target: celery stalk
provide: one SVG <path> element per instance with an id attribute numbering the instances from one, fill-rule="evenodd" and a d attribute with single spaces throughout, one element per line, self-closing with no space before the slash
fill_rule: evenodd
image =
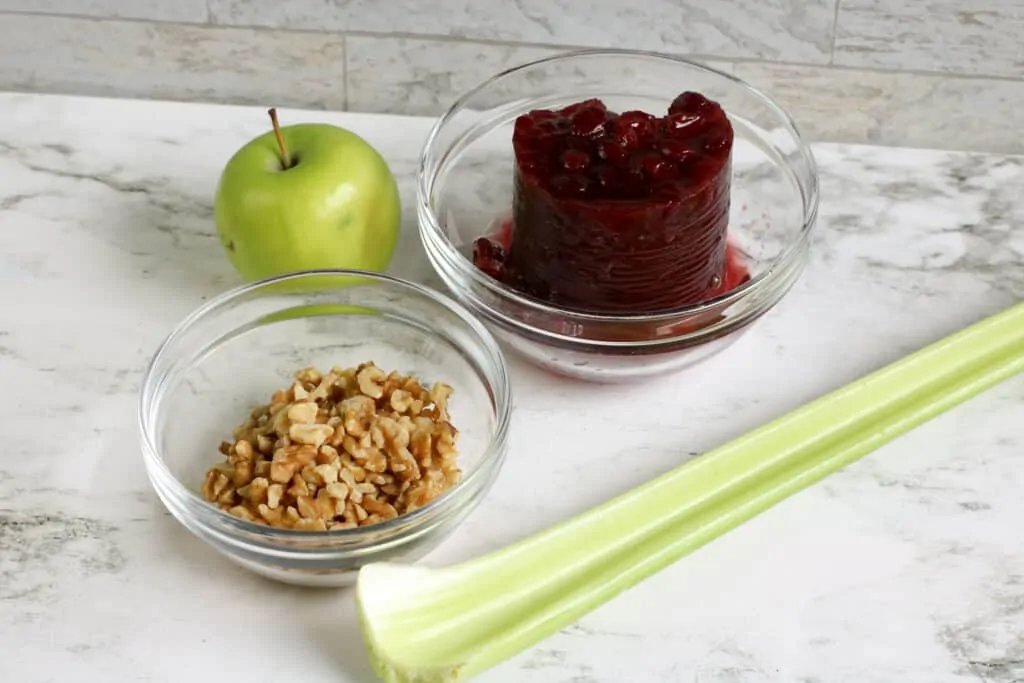
<path id="1" fill-rule="evenodd" d="M 388 683 L 451 683 L 468 679 L 548 637 L 633 585 L 775 504 L 926 421 L 1024 369 L 1024 303 L 1020 303 L 845 386 L 566 522 L 474 560 L 442 569 L 386 563 L 367 565 L 359 574 L 356 596 L 364 640 L 377 675 Z"/>

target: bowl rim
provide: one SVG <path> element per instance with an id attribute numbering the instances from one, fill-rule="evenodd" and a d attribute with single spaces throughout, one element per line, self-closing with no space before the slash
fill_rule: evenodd
<path id="1" fill-rule="evenodd" d="M 417 166 L 416 203 L 421 240 L 431 238 L 461 273 L 490 293 L 535 313 L 553 316 L 581 323 L 667 323 L 694 316 L 737 302 L 762 289 L 803 249 L 816 222 L 820 203 L 819 174 L 813 151 L 789 113 L 763 91 L 735 76 L 692 59 L 658 51 L 617 48 L 585 48 L 570 50 L 524 62 L 501 71 L 464 92 L 434 122 L 421 149 Z M 444 150 L 433 149 L 442 130 L 465 106 L 468 101 L 501 79 L 537 66 L 582 58 L 615 56 L 677 63 L 731 82 L 746 90 L 776 115 L 796 144 L 798 153 L 808 170 L 809 181 L 806 188 L 799 186 L 803 207 L 803 225 L 784 249 L 755 276 L 743 284 L 725 293 L 698 303 L 652 313 L 624 314 L 603 314 L 560 307 L 524 294 L 480 272 L 447 238 L 431 205 L 430 196 L 438 174 L 428 174 L 428 159 L 435 154 L 444 156 Z M 635 346 L 667 341 L 676 342 L 699 335 L 703 328 L 654 340 L 619 342 L 602 342 L 584 337 L 574 337 L 544 330 L 517 318 L 509 318 L 510 322 L 539 333 L 566 341 L 593 344 Z M 497 314 L 508 319 L 508 314 Z"/>
<path id="2" fill-rule="evenodd" d="M 483 480 L 488 487 L 498 475 L 506 457 L 510 429 L 513 398 L 507 363 L 499 344 L 487 328 L 461 303 L 425 285 L 381 272 L 352 269 L 314 269 L 286 273 L 243 283 L 210 298 L 179 321 L 159 345 L 146 366 L 137 401 L 137 418 L 144 463 L 150 477 L 158 473 L 160 481 L 155 493 L 162 498 L 158 487 L 166 487 L 177 502 L 197 506 L 204 513 L 188 515 L 190 522 L 206 530 L 214 530 L 213 520 L 219 523 L 218 535 L 223 535 L 225 527 L 233 532 L 232 539 L 248 548 L 261 547 L 271 555 L 348 552 L 357 553 L 379 546 L 393 545 L 405 536 L 416 536 L 421 527 L 449 511 L 453 514 L 475 500 L 464 496 L 476 490 L 475 483 Z M 246 295 L 284 283 L 314 279 L 324 276 L 356 277 L 405 289 L 447 308 L 469 326 L 493 365 L 494 380 L 482 378 L 493 402 L 495 426 L 477 466 L 455 485 L 427 504 L 411 512 L 370 526 L 322 531 L 285 529 L 258 524 L 234 516 L 209 503 L 172 473 L 156 444 L 155 424 L 158 411 L 150 410 L 154 400 L 164 394 L 161 386 L 167 374 L 154 375 L 154 371 L 173 349 L 175 344 L 199 321 Z M 277 540 L 318 542 L 318 546 L 304 547 L 300 545 L 283 548 L 273 543 Z M 436 520 L 443 525 L 444 517 Z"/>

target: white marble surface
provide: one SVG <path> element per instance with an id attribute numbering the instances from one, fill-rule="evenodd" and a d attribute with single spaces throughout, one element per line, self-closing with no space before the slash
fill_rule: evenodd
<path id="1" fill-rule="evenodd" d="M 142 368 L 169 328 L 203 300 L 237 282 L 215 239 L 210 205 L 215 179 L 231 151 L 267 126 L 263 109 L 0 94 L 0 433 L 0 680 L 5 683 L 220 682 L 225 680 L 371 683 L 347 592 L 286 588 L 252 577 L 214 554 L 169 518 L 147 485 L 137 441 L 135 406 Z M 1024 378 L 1018 376 L 775 508 L 613 601 L 548 641 L 480 677 L 492 683 L 797 683 L 1007 683 L 1024 679 L 1024 428 Z M 822 172 L 822 210 L 811 265 L 789 297 L 742 340 L 699 370 L 636 387 L 594 387 L 555 379 L 509 359 L 517 398 L 511 456 L 489 498 L 428 561 L 441 564 L 470 557 L 565 518 L 953 330 L 1024 297 L 1024 158 L 823 145 L 816 149 Z M 409 207 L 414 159 L 428 120 L 286 111 L 282 119 L 335 121 L 367 136 L 393 164 Z M 409 214 L 394 272 L 433 283 Z"/>

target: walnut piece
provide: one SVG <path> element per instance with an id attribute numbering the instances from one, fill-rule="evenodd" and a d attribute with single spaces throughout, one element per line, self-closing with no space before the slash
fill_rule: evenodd
<path id="1" fill-rule="evenodd" d="M 312 367 L 299 370 L 288 388 L 275 391 L 266 405 L 256 407 L 233 432 L 234 439 L 218 445 L 225 460 L 210 468 L 200 489 L 204 499 L 239 519 L 273 527 L 309 531 L 330 531 L 355 528 L 383 522 L 422 507 L 456 484 L 463 475 L 457 464 L 457 429 L 450 423 L 448 404 L 453 388 L 441 382 L 425 388 L 417 378 L 383 370 L 370 361 L 351 369 L 335 367 L 325 373 Z"/>

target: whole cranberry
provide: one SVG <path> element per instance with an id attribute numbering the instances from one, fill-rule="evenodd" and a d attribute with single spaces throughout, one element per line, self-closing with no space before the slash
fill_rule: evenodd
<path id="1" fill-rule="evenodd" d="M 716 130 L 710 133 L 706 138 L 703 145 L 704 151 L 710 154 L 719 154 L 729 149 L 731 144 L 730 137 L 726 131 Z"/>
<path id="2" fill-rule="evenodd" d="M 526 140 L 536 132 L 537 124 L 534 118 L 528 115 L 522 115 L 516 118 L 514 126 L 514 139 L 521 139 Z"/>
<path id="3" fill-rule="evenodd" d="M 698 154 L 690 147 L 688 143 L 680 140 L 670 140 L 663 140 L 660 145 L 660 152 L 666 157 L 677 163 L 689 161 Z"/>
<path id="4" fill-rule="evenodd" d="M 669 114 L 682 113 L 694 114 L 701 113 L 711 103 L 703 95 L 691 91 L 687 91 L 675 98 L 669 108 Z"/>
<path id="5" fill-rule="evenodd" d="M 496 241 L 486 237 L 480 237 L 475 240 L 473 244 L 473 259 L 475 263 L 481 260 L 488 260 L 500 263 L 505 261 L 506 255 L 504 247 Z"/>
<path id="6" fill-rule="evenodd" d="M 597 136 L 603 133 L 605 128 L 606 113 L 600 110 L 591 108 L 582 110 L 573 115 L 571 122 L 571 129 L 573 134 L 580 137 L 586 137 Z"/>
<path id="7" fill-rule="evenodd" d="M 474 265 L 480 270 L 489 276 L 496 280 L 503 281 L 504 273 L 504 264 L 495 260 L 484 258 L 479 258 L 474 261 Z"/>
<path id="8" fill-rule="evenodd" d="M 708 127 L 710 123 L 709 119 L 699 114 L 695 114 L 679 112 L 667 116 L 665 120 L 665 134 L 670 137 L 685 137 L 701 131 Z"/>
<path id="9" fill-rule="evenodd" d="M 591 161 L 589 155 L 584 151 L 577 149 L 568 149 L 561 156 L 562 167 L 568 171 L 577 171 L 582 170 L 588 167 Z"/>
<path id="10" fill-rule="evenodd" d="M 561 119 L 563 116 L 559 113 L 554 111 L 542 109 L 539 109 L 530 111 L 526 116 L 538 124 L 544 121 L 551 121 Z"/>
<path id="11" fill-rule="evenodd" d="M 547 119 L 536 123 L 536 134 L 538 142 L 546 138 L 558 136 L 565 128 L 566 122 L 562 119 Z"/>
<path id="12" fill-rule="evenodd" d="M 597 148 L 599 157 L 612 163 L 619 163 L 625 160 L 628 156 L 628 152 L 615 138 L 605 138 L 599 142 Z"/>
<path id="13" fill-rule="evenodd" d="M 639 140 L 643 141 L 648 139 L 657 133 L 657 118 L 645 112 L 639 111 L 627 111 L 620 115 L 616 121 L 616 131 L 622 131 L 628 129 L 634 131 Z"/>
<path id="14" fill-rule="evenodd" d="M 646 177 L 657 180 L 666 179 L 675 175 L 674 163 L 657 153 L 653 152 L 648 152 L 640 156 L 639 161 L 639 169 Z"/>
<path id="15" fill-rule="evenodd" d="M 579 112 L 586 110 L 595 110 L 607 115 L 607 109 L 603 101 L 597 98 L 592 98 L 569 105 L 561 110 L 561 115 L 569 119 Z"/>
<path id="16" fill-rule="evenodd" d="M 612 133 L 612 139 L 621 147 L 628 152 L 632 152 L 640 146 L 640 138 L 636 131 L 632 128 L 627 126 L 619 126 L 617 123 Z"/>

